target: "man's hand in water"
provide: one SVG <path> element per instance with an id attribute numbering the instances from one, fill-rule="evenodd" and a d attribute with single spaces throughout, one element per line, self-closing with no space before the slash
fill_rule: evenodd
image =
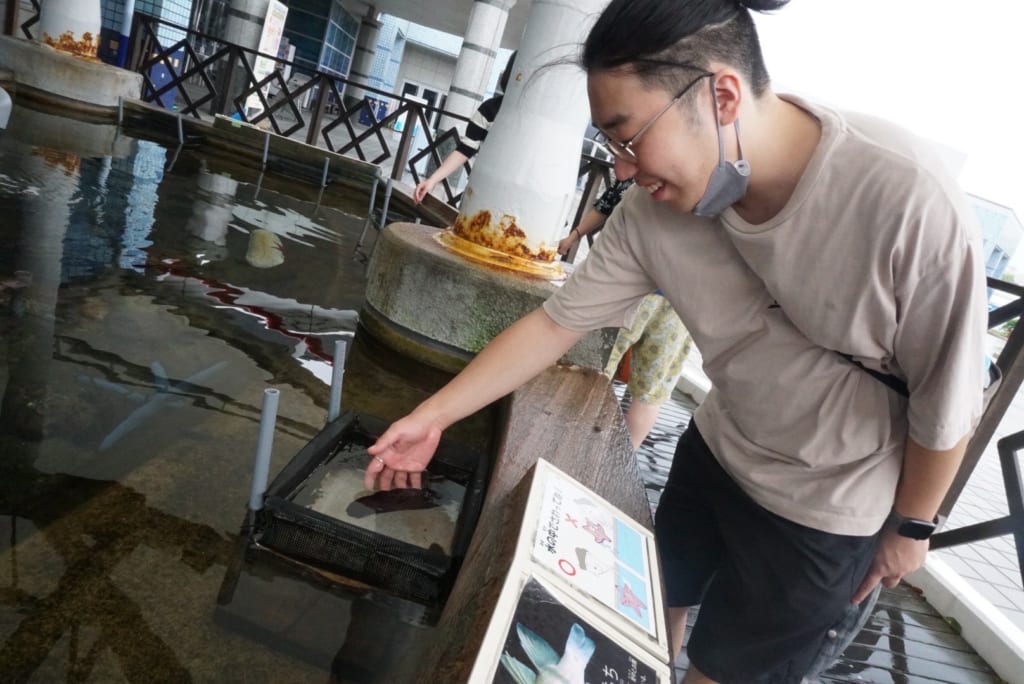
<path id="1" fill-rule="evenodd" d="M 442 433 L 441 429 L 431 421 L 418 416 L 415 412 L 392 424 L 368 451 L 372 458 L 367 466 L 364 478 L 364 486 L 369 489 L 389 490 L 393 488 L 420 488 L 422 484 L 422 473 L 434 455 Z"/>

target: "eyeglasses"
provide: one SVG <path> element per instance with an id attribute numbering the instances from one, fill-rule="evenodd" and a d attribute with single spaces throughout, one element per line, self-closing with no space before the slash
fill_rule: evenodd
<path id="1" fill-rule="evenodd" d="M 601 133 L 605 139 L 602 146 L 614 157 L 630 163 L 636 163 L 638 160 L 633 147 L 641 136 L 656 123 L 656 121 L 672 108 L 688 91 L 705 78 L 713 76 L 709 71 L 702 74 L 688 84 L 660 111 L 645 124 L 628 140 L 621 142 L 616 141 L 603 131 Z"/>

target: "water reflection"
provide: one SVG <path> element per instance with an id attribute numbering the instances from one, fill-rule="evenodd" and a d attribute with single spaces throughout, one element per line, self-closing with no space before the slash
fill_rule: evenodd
<path id="1" fill-rule="evenodd" d="M 385 676 L 386 638 L 407 634 L 412 650 L 425 628 L 422 609 L 368 589 L 336 585 L 263 564 L 245 564 L 238 587 L 253 583 L 231 602 L 234 620 L 215 602 L 224 578 L 237 559 L 238 531 L 248 493 L 263 388 L 270 384 L 282 391 L 271 468 L 275 473 L 321 428 L 326 418 L 332 342 L 355 334 L 364 286 L 364 267 L 351 259 L 362 218 L 351 212 L 367 200 L 330 198 L 336 206 L 319 208 L 291 197 L 269 179 L 257 190 L 245 169 L 183 150 L 170 169 L 166 148 L 103 128 L 20 110 L 0 143 L 0 320 L 0 681 L 368 681 Z M 379 369 L 347 374 L 357 380 L 344 397 L 387 386 L 394 406 L 407 406 L 435 384 L 433 379 L 407 396 L 400 383 Z M 272 268 L 252 254 L 254 240 L 281 252 Z M 261 602 L 274 594 L 286 596 L 279 604 Z"/>
<path id="2" fill-rule="evenodd" d="M 10 557 L 10 580 L 3 593 L 3 605 L 17 613 L 19 620 L 5 636 L 0 652 L 5 681 L 25 681 L 34 677 L 45 681 L 102 679 L 113 665 L 130 681 L 189 681 L 189 671 L 132 597 L 132 582 L 120 582 L 121 572 L 134 564 L 145 568 L 145 556 L 165 550 L 189 571 L 200 575 L 216 564 L 222 564 L 231 544 L 208 526 L 192 524 L 148 506 L 143 496 L 115 483 L 59 475 L 28 477 L 5 478 L 5 483 L 52 496 L 19 497 L 5 490 L 4 501 L 15 502 L 14 511 L 5 510 L 0 518 L 9 529 L 10 547 L 3 552 Z"/>

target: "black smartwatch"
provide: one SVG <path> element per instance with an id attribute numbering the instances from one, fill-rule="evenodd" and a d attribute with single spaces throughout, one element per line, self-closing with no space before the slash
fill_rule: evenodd
<path id="1" fill-rule="evenodd" d="M 924 540 L 929 538 L 936 530 L 938 523 L 938 515 L 934 520 L 930 521 L 920 519 L 905 517 L 892 510 L 887 521 L 887 526 L 893 529 L 901 536 L 917 540 Z"/>

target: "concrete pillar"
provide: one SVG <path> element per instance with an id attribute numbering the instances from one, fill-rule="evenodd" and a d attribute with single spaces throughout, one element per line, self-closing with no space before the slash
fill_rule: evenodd
<path id="1" fill-rule="evenodd" d="M 377 18 L 378 13 L 375 6 L 370 5 L 362 19 L 359 31 L 352 65 L 349 74 L 349 79 L 355 82 L 368 85 L 374 61 L 381 23 Z M 346 88 L 345 96 L 347 101 L 352 102 L 360 100 L 365 96 L 366 92 L 352 84 Z"/>
<path id="2" fill-rule="evenodd" d="M 468 25 L 457 62 L 445 109 L 450 112 L 466 117 L 471 117 L 483 99 L 488 80 L 493 69 L 494 60 L 501 42 L 510 9 L 515 4 L 515 0 L 475 0 L 470 13 Z M 454 126 L 462 133 L 466 124 L 460 120 L 443 117 L 438 128 L 442 131 Z"/>
<path id="3" fill-rule="evenodd" d="M 67 53 L 91 59 L 96 59 L 102 22 L 100 0 L 47 0 L 41 4 L 38 32 L 40 42 Z"/>
<path id="4" fill-rule="evenodd" d="M 454 235 L 473 244 L 470 254 L 489 249 L 523 262 L 524 266 L 547 264 L 555 270 L 556 248 L 574 197 L 580 150 L 589 115 L 589 109 L 584 72 L 573 64 L 538 69 L 557 60 L 573 61 L 577 49 L 607 0 L 534 0 L 503 105 L 476 160 L 454 229 Z"/>
<path id="5" fill-rule="evenodd" d="M 224 32 L 224 40 L 237 45 L 254 50 L 258 48 L 270 0 L 232 0 L 226 13 L 226 20 Z"/>

